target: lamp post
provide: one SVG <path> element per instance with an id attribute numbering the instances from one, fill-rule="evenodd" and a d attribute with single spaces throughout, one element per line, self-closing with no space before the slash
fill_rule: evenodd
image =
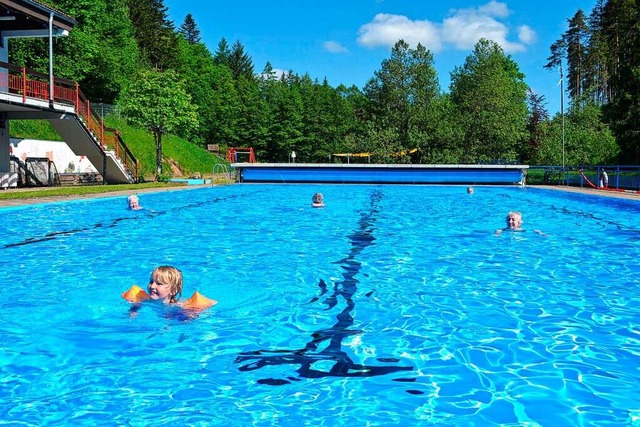
<path id="1" fill-rule="evenodd" d="M 54 87 L 53 64 L 53 22 L 54 14 L 55 13 L 51 12 L 49 18 L 48 24 L 49 48 L 49 105 L 52 109 L 54 105 Z"/>
<path id="2" fill-rule="evenodd" d="M 565 166 L 565 127 L 564 104 L 564 80 L 563 73 L 562 64 L 560 64 L 560 74 L 561 102 L 562 127 L 562 169 L 564 174 Z"/>

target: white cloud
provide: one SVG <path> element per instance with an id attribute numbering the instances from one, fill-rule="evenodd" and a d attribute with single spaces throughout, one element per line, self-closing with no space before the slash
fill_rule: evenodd
<path id="1" fill-rule="evenodd" d="M 505 51 L 510 52 L 523 50 L 523 46 L 508 41 L 506 37 L 508 33 L 508 27 L 504 24 L 495 19 L 495 17 L 487 13 L 481 13 L 481 8 L 477 9 L 466 9 L 457 11 L 453 16 L 444 20 L 442 27 L 442 37 L 445 42 L 460 50 L 465 50 L 472 49 L 479 39 L 484 38 L 495 42 L 502 46 Z"/>
<path id="2" fill-rule="evenodd" d="M 439 51 L 441 47 L 439 32 L 437 26 L 428 21 L 413 21 L 404 16 L 388 14 L 377 14 L 372 22 L 362 26 L 359 31 L 358 43 L 364 46 L 371 47 L 381 46 L 390 47 L 394 45 L 400 38 L 411 45 L 416 45 L 420 43 L 424 46 L 433 51 Z"/>
<path id="3" fill-rule="evenodd" d="M 288 71 L 286 71 L 283 69 L 273 68 L 273 75 L 278 79 L 279 79 L 284 75 L 288 73 Z"/>
<path id="4" fill-rule="evenodd" d="M 518 33 L 518 37 L 521 42 L 528 45 L 532 44 L 537 40 L 537 36 L 534 30 L 529 27 L 530 26 L 524 25 L 520 27 L 519 28 Z"/>
<path id="5" fill-rule="evenodd" d="M 506 3 L 494 0 L 476 8 L 452 9 L 448 17 L 440 23 L 433 22 L 426 20 L 412 20 L 403 15 L 377 14 L 370 23 L 362 25 L 359 31 L 358 43 L 363 46 L 370 47 L 391 47 L 400 39 L 415 47 L 419 42 L 434 53 L 449 48 L 464 50 L 472 49 L 479 39 L 484 38 L 496 42 L 508 53 L 524 51 L 525 45 L 533 43 L 536 39 L 536 33 L 528 26 L 521 26 L 518 30 L 518 42 L 508 41 L 509 27 L 503 21 L 511 13 Z"/>
<path id="6" fill-rule="evenodd" d="M 284 70 L 276 68 L 272 68 L 271 76 L 266 75 L 268 74 L 262 73 L 261 72 L 260 77 L 264 79 L 268 79 L 270 78 L 278 80 L 285 74 L 288 72 Z"/>
<path id="7" fill-rule="evenodd" d="M 500 2 L 493 0 L 485 5 L 481 6 L 477 9 L 480 15 L 484 15 L 498 17 L 503 18 L 507 17 L 510 13 L 506 3 Z M 467 10 L 472 10 L 472 8 L 471 8 Z"/>
<path id="8" fill-rule="evenodd" d="M 331 53 L 347 53 L 348 51 L 346 48 L 339 43 L 334 41 L 328 41 L 324 42 L 323 46 L 325 50 Z"/>

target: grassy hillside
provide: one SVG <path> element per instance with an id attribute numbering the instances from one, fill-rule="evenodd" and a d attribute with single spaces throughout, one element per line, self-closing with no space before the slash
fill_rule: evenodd
<path id="1" fill-rule="evenodd" d="M 163 152 L 165 159 L 163 166 L 163 174 L 173 176 L 171 164 L 176 165 L 184 177 L 189 177 L 197 172 L 203 175 L 212 175 L 214 164 L 226 162 L 209 152 L 179 137 L 172 135 L 164 135 L 163 140 Z M 147 180 L 152 180 L 155 174 L 155 143 L 151 134 L 143 130 L 127 125 L 124 120 L 112 119 L 105 119 L 105 125 L 119 130 L 125 142 L 139 162 L 141 169 L 140 173 Z M 60 141 L 61 137 L 46 120 L 12 120 L 10 126 L 10 137 Z"/>
<path id="2" fill-rule="evenodd" d="M 41 140 L 60 141 L 61 137 L 53 127 L 45 120 L 10 120 L 10 135 L 12 138 L 31 139 Z"/>

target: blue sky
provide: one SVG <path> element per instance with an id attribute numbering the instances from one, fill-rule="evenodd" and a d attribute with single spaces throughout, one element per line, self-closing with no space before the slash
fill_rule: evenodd
<path id="1" fill-rule="evenodd" d="M 545 96 L 546 106 L 552 116 L 560 110 L 559 72 L 543 68 L 549 55 L 549 47 L 567 29 L 567 21 L 580 8 L 589 16 L 597 0 L 515 0 L 499 1 L 441 0 L 335 0 L 257 1 L 165 0 L 170 18 L 178 28 L 188 12 L 192 14 L 200 30 L 202 40 L 213 54 L 223 36 L 231 46 L 238 39 L 252 59 L 257 73 L 262 71 L 267 61 L 277 70 L 292 71 L 300 75 L 308 73 L 312 79 L 326 79 L 333 87 L 341 83 L 362 88 L 389 55 L 391 48 L 400 37 L 414 47 L 420 42 L 433 53 L 441 87 L 445 92 L 449 92 L 450 72 L 457 66 L 462 66 L 479 38 L 483 37 L 497 42 L 518 64 L 527 84 L 537 93 Z"/>

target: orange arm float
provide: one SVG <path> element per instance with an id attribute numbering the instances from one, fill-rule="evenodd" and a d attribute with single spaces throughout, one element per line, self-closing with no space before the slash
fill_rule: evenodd
<path id="1" fill-rule="evenodd" d="M 181 304 L 183 308 L 190 309 L 203 309 L 208 308 L 218 303 L 217 301 L 206 297 L 196 291 L 190 298 L 184 300 Z"/>
<path id="2" fill-rule="evenodd" d="M 129 302 L 136 303 L 144 301 L 150 299 L 150 295 L 138 286 L 134 284 L 131 288 L 122 294 L 122 297 Z"/>

